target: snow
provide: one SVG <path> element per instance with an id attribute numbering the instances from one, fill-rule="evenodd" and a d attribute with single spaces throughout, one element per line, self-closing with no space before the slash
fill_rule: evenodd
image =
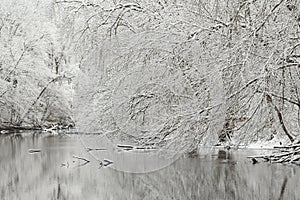
<path id="1" fill-rule="evenodd" d="M 273 139 L 271 140 L 263 140 L 252 142 L 245 146 L 245 148 L 252 149 L 273 149 L 274 147 L 285 146 L 291 143 L 290 142 L 290 141 L 282 136 L 275 135 Z"/>

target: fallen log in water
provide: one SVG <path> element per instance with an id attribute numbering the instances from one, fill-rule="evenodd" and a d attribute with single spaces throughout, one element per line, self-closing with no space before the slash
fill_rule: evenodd
<path id="1" fill-rule="evenodd" d="M 105 148 L 92 148 L 88 147 L 86 148 L 88 152 L 93 151 L 107 151 L 107 149 Z"/>
<path id="2" fill-rule="evenodd" d="M 90 163 L 90 160 L 88 160 L 84 158 L 77 156 L 73 155 L 72 157 L 81 161 L 83 161 L 83 163 L 79 164 L 78 167 L 80 167 L 84 166 L 89 163 Z"/>
<path id="3" fill-rule="evenodd" d="M 36 153 L 40 153 L 42 151 L 39 149 L 29 149 L 28 152 L 29 153 L 31 154 Z"/>
<path id="4" fill-rule="evenodd" d="M 13 132 L 13 131 L 28 130 L 42 130 L 42 128 L 40 127 L 22 126 L 16 126 L 12 125 L 8 126 L 4 125 L 1 125 L 0 128 L 1 133 L 3 131 L 9 131 Z"/>
<path id="5" fill-rule="evenodd" d="M 140 146 L 124 145 L 118 144 L 117 147 L 127 151 L 134 150 L 155 150 L 158 148 L 155 146 L 150 146 L 152 145 L 148 146 Z"/>
<path id="6" fill-rule="evenodd" d="M 134 147 L 130 145 L 119 145 L 121 144 L 117 145 L 117 148 L 119 148 L 126 151 L 130 151 L 134 149 Z"/>
<path id="7" fill-rule="evenodd" d="M 114 163 L 112 162 L 114 161 L 107 160 L 109 159 L 104 159 L 103 162 L 103 166 L 106 167 Z"/>
<path id="8" fill-rule="evenodd" d="M 274 146 L 275 149 L 287 149 L 300 147 L 300 144 L 290 144 L 292 145 L 284 146 Z"/>
<path id="9" fill-rule="evenodd" d="M 276 149 L 276 152 L 271 153 L 273 154 L 266 155 L 248 156 L 248 158 L 252 160 L 253 164 L 255 164 L 260 160 L 262 159 L 264 162 L 279 163 L 285 163 L 300 164 L 300 144 L 290 144 L 292 145 L 284 146 L 277 146 L 273 148 Z"/>

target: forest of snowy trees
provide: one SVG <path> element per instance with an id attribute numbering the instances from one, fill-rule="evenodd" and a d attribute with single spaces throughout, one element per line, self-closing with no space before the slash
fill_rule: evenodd
<path id="1" fill-rule="evenodd" d="M 16 127 L 27 127 L 38 128 L 44 126 L 50 126 L 56 123 L 60 123 L 63 125 L 72 124 L 70 107 L 71 103 L 69 84 L 74 74 L 68 73 L 73 70 L 67 61 L 68 59 L 64 53 L 64 42 L 60 38 L 60 33 L 54 19 L 52 21 L 50 6 L 52 3 L 44 1 L 12 1 L 9 0 L 1 2 L 0 10 L 0 83 L 0 121 L 3 128 Z"/>
<path id="2" fill-rule="evenodd" d="M 193 148 L 200 143 L 216 143 L 220 141 L 232 141 L 238 143 L 246 143 L 276 139 L 294 142 L 300 133 L 300 4 L 298 0 L 175 0 L 169 1 L 161 0 L 4 0 L 0 8 L 0 127 L 48 127 L 59 124 L 65 126 L 74 124 L 81 132 L 108 133 L 120 133 L 132 136 L 141 142 L 171 145 L 181 148 Z"/>

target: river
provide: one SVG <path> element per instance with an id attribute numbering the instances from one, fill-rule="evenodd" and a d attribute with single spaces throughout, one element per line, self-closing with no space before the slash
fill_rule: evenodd
<path id="1" fill-rule="evenodd" d="M 117 163 L 102 163 L 107 166 L 100 166 L 98 161 L 91 154 L 87 152 L 81 140 L 86 137 L 96 141 L 99 137 L 95 135 L 85 136 L 79 136 L 75 134 L 64 134 L 55 136 L 34 132 L 29 133 L 0 135 L 0 200 L 12 200 L 19 199 L 23 200 L 60 199 L 84 200 L 95 199 L 137 200 L 174 199 L 178 200 L 195 199 L 207 200 L 217 199 L 300 199 L 300 167 L 291 165 L 260 163 L 254 165 L 245 157 L 263 152 L 260 151 L 248 150 L 222 150 L 214 148 L 201 148 L 199 155 L 193 156 L 184 155 L 156 170 L 145 173 L 135 173 L 119 170 L 116 165 L 122 166 L 122 159 Z M 132 158 L 129 163 L 137 166 L 144 165 L 148 162 Z M 125 157 L 126 151 L 119 154 L 124 157 L 124 165 L 128 162 L 129 156 Z M 98 154 L 102 153 L 100 148 Z M 160 163 L 159 158 L 156 162 Z"/>

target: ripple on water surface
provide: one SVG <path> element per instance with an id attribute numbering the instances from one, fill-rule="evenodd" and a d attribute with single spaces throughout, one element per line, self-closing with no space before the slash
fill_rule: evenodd
<path id="1" fill-rule="evenodd" d="M 245 157 L 258 153 L 250 150 L 227 151 L 215 149 L 201 149 L 199 155 L 193 156 L 183 156 L 163 168 L 147 173 L 130 173 L 118 170 L 122 164 L 122 160 L 107 166 L 100 166 L 94 157 L 86 151 L 78 135 L 48 136 L 41 134 L 26 133 L 18 135 L 0 135 L 0 199 L 7 199 L 11 200 L 18 199 L 103 199 L 131 199 L 135 200 L 146 199 L 246 199 L 300 199 L 300 179 L 300 167 L 288 165 L 261 163 L 253 165 Z M 129 158 L 130 152 L 119 152 L 124 161 L 124 165 L 129 162 L 137 166 L 147 165 L 147 160 Z M 105 153 L 100 150 L 104 146 L 98 147 L 93 145 L 96 157 L 103 161 Z M 98 140 L 100 136 L 83 136 L 85 141 L 92 139 Z M 41 150 L 34 152 L 28 150 Z M 158 158 L 155 162 L 160 162 Z"/>

